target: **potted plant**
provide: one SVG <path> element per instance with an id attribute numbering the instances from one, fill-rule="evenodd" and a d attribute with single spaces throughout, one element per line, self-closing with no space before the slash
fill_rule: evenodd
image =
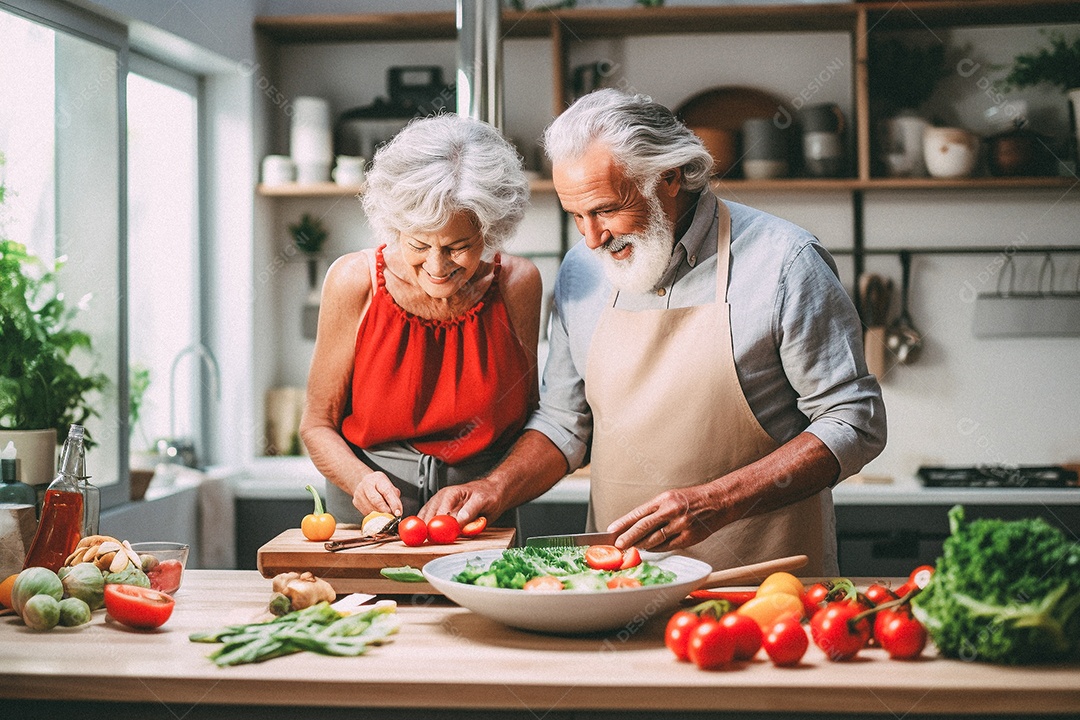
<path id="1" fill-rule="evenodd" d="M 883 120 L 880 154 L 887 173 L 894 176 L 926 175 L 923 155 L 922 134 L 928 123 L 920 114 L 920 108 L 931 96 L 938 82 L 945 74 L 945 49 L 943 44 L 937 43 L 924 46 L 909 44 L 893 36 L 871 35 L 868 62 L 868 87 L 873 115 Z"/>
<path id="2" fill-rule="evenodd" d="M 1073 130 L 1077 138 L 1078 151 L 1080 148 L 1080 35 L 1069 41 L 1061 32 L 1044 32 L 1049 41 L 1049 47 L 1043 47 L 1031 53 L 1023 53 L 1015 57 L 1013 66 L 1005 79 L 1005 85 L 1009 90 L 1046 84 L 1060 88 L 1072 103 L 1073 111 Z"/>
<path id="3" fill-rule="evenodd" d="M 79 308 L 70 306 L 57 288 L 58 262 L 50 267 L 27 251 L 24 245 L 5 238 L 0 233 L 0 433 L 1 445 L 13 438 L 23 462 L 23 480 L 30 484 L 49 483 L 54 472 L 57 443 L 63 443 L 71 423 L 84 424 L 89 418 L 100 416 L 88 400 L 108 386 L 108 378 L 102 373 L 82 371 L 73 361 L 76 354 L 93 355 L 91 338 L 72 324 Z M 0 205 L 3 201 L 3 188 L 0 184 Z"/>
<path id="4" fill-rule="evenodd" d="M 319 220 L 305 213 L 299 222 L 289 226 L 296 247 L 308 255 L 307 265 L 309 292 L 301 314 L 302 336 L 307 339 L 314 339 L 316 334 L 320 301 L 320 296 L 317 286 L 318 267 L 317 262 L 318 253 L 327 237 L 328 233 Z"/>

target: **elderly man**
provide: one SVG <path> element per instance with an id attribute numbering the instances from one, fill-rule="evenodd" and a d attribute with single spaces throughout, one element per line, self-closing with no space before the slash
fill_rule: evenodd
<path id="1" fill-rule="evenodd" d="M 664 106 L 608 88 L 584 96 L 551 124 L 545 134 L 556 192 L 585 239 L 568 253 L 559 273 L 540 408 L 506 458 L 486 477 L 439 493 L 423 508 L 422 517 L 449 511 L 464 520 L 480 515 L 494 516 L 535 497 L 591 457 L 590 528 L 617 532 L 617 546 L 682 551 L 721 568 L 802 552 L 809 555 L 809 575 L 838 574 L 831 487 L 874 458 L 885 445 L 885 414 L 879 386 L 863 362 L 860 322 L 829 255 L 809 232 L 771 215 L 717 198 L 707 186 L 713 162 L 700 141 Z"/>

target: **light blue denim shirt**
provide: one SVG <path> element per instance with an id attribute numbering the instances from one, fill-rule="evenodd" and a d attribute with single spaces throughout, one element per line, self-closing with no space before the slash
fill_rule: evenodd
<path id="1" fill-rule="evenodd" d="M 841 284 L 832 258 L 810 233 L 789 222 L 741 204 L 726 202 L 731 215 L 731 258 L 728 285 L 734 358 L 743 393 L 762 428 L 780 445 L 804 431 L 813 432 L 833 453 L 841 466 L 840 480 L 852 475 L 880 453 L 886 442 L 886 418 L 879 383 L 867 370 L 863 349 L 861 324 L 851 300 Z M 542 432 L 562 450 L 572 471 L 585 463 L 592 432 L 592 415 L 585 395 L 586 363 L 593 332 L 612 290 L 598 257 L 580 241 L 566 256 L 558 274 L 549 337 L 549 353 L 543 376 L 540 407 L 525 427 Z M 691 226 L 676 245 L 659 291 L 647 294 L 619 293 L 615 306 L 629 310 L 687 307 L 715 302 L 717 199 L 710 191 L 700 194 Z"/>

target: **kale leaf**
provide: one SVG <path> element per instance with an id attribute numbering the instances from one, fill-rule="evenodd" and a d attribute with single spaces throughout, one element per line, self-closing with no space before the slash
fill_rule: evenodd
<path id="1" fill-rule="evenodd" d="M 962 507 L 956 506 L 949 513 L 952 535 L 944 542 L 943 553 L 928 586 L 912 600 L 916 611 L 943 656 L 1012 665 L 1080 660 L 1080 545 L 1040 518 L 1012 521 L 981 519 L 966 523 Z"/>

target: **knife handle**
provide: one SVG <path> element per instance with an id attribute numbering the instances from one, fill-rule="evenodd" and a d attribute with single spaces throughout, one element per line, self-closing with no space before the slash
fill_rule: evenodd
<path id="1" fill-rule="evenodd" d="M 712 572 L 699 583 L 697 587 L 709 587 L 727 584 L 735 584 L 760 581 L 772 573 L 783 571 L 791 571 L 805 566 L 808 562 L 808 557 L 804 555 L 795 555 Z"/>

